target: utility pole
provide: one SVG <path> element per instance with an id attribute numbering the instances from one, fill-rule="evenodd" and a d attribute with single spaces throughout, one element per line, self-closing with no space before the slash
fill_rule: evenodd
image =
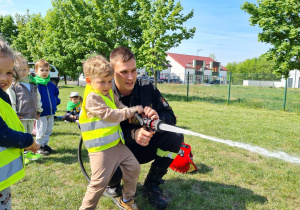
<path id="1" fill-rule="evenodd" d="M 202 66 L 202 82 L 201 82 L 203 85 L 204 81 L 203 82 L 204 79 L 204 68 L 206 67 Z M 203 50 L 205 49 L 198 49 L 197 52 L 197 60 L 198 60 L 198 52 Z M 197 68 L 197 65 L 196 66 Z M 196 69 L 195 70 L 196 72 Z M 196 61 L 196 62 L 197 62 L 197 61 Z"/>

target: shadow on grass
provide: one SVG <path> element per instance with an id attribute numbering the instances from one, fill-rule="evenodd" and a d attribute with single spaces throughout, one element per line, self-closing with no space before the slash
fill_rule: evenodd
<path id="1" fill-rule="evenodd" d="M 192 174 L 206 174 L 214 170 L 213 169 L 213 168 L 210 167 L 204 164 L 197 164 L 193 163 L 196 165 L 197 169 L 197 171 L 189 172 L 187 173 Z M 182 173 L 178 171 L 176 171 L 179 173 Z M 170 167 L 169 170 L 172 170 Z"/>
<path id="2" fill-rule="evenodd" d="M 201 164 L 196 164 L 198 170 L 191 173 L 194 174 L 206 174 L 214 170 L 213 169 L 213 168 L 208 166 L 204 164 L 203 164 L 199 163 Z"/>
<path id="3" fill-rule="evenodd" d="M 161 185 L 163 189 L 165 197 L 168 199 L 169 204 L 167 209 L 192 209 L 190 210 L 199 209 L 241 209 L 245 210 L 249 204 L 254 203 L 260 204 L 262 205 L 268 201 L 266 197 L 256 194 L 251 190 L 237 186 L 232 185 L 228 185 L 215 182 L 204 181 L 204 182 L 193 179 L 186 180 L 184 179 L 174 179 L 172 180 L 166 181 L 164 185 Z M 139 184 L 137 189 L 136 198 L 136 203 L 144 209 L 154 210 L 155 208 L 151 207 L 147 200 L 142 196 L 142 186 L 143 185 Z M 259 206 L 262 208 L 264 206 Z"/>
<path id="4" fill-rule="evenodd" d="M 64 135 L 72 135 L 72 136 L 75 135 L 77 136 L 78 134 L 78 137 L 75 138 L 78 138 L 78 142 L 81 136 L 80 131 L 78 132 L 80 133 L 74 132 L 60 132 L 54 131 L 56 132 L 53 132 L 50 137 L 50 139 L 52 135 L 52 137 Z M 69 136 L 67 136 L 69 137 L 71 137 Z"/>
<path id="5" fill-rule="evenodd" d="M 71 89 L 75 88 L 69 85 L 59 85 L 59 87 L 58 85 L 59 89 L 64 89 L 64 88 L 68 89 L 73 88 Z M 77 87 L 76 85 L 75 87 Z"/>
<path id="6" fill-rule="evenodd" d="M 180 126 L 175 126 L 177 127 L 188 130 L 192 128 L 191 127 L 183 126 L 178 127 Z"/>
<path id="7" fill-rule="evenodd" d="M 72 164 L 76 163 L 80 164 L 78 162 L 77 147 L 76 149 L 64 148 L 51 148 L 53 149 L 53 153 L 49 155 L 45 156 L 44 156 L 36 161 L 37 163 L 44 164 L 50 161 L 51 162 L 57 163 L 59 162 L 65 164 Z M 84 162 L 89 162 L 87 151 L 82 151 L 83 161 Z"/>

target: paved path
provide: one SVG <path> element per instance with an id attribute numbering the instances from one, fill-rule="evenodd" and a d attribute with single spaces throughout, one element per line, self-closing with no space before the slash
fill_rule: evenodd
<path id="1" fill-rule="evenodd" d="M 78 81 L 67 81 L 67 85 L 78 85 Z M 79 85 L 81 86 L 85 86 L 86 84 L 86 82 L 82 82 L 82 80 Z M 58 86 L 65 85 L 65 83 L 63 82 L 59 82 Z"/>

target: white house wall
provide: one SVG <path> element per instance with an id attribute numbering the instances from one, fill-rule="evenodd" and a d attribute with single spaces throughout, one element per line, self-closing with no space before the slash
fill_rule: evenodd
<path id="1" fill-rule="evenodd" d="M 161 71 L 160 74 L 160 79 L 163 79 L 168 81 L 168 79 L 172 78 L 170 77 L 171 75 L 170 76 L 171 72 L 171 67 L 168 67 L 168 68 Z"/>
<path id="2" fill-rule="evenodd" d="M 186 78 L 189 73 L 190 78 L 192 74 L 193 76 L 194 74 L 195 69 L 193 68 L 186 68 L 185 72 L 185 76 L 183 82 L 183 83 L 187 83 L 187 78 Z"/>
<path id="3" fill-rule="evenodd" d="M 171 57 L 168 54 L 167 59 L 172 66 L 171 71 L 172 78 L 174 78 L 174 75 L 179 76 L 181 80 L 182 79 L 185 84 L 186 82 L 186 75 L 189 71 L 190 75 L 194 75 L 195 70 L 193 69 L 195 68 L 185 68 L 183 67 Z M 224 83 L 222 84 L 226 84 L 227 82 L 227 71 L 223 71 L 221 70 L 222 79 L 221 79 Z M 209 76 L 210 80 L 211 72 L 211 70 L 204 70 L 204 75 L 205 75 Z"/>
<path id="4" fill-rule="evenodd" d="M 161 71 L 161 73 L 166 74 L 170 74 L 171 72 L 171 67 L 169 67 L 166 69 Z"/>
<path id="5" fill-rule="evenodd" d="M 185 76 L 184 74 L 185 70 L 185 68 L 183 67 L 178 63 L 171 57 L 168 55 L 166 59 L 168 59 L 166 60 L 170 62 L 168 63 L 172 66 L 171 69 L 172 74 L 171 72 L 172 78 L 170 79 L 178 79 L 176 78 L 180 77 L 181 80 L 184 80 Z M 176 77 L 174 78 L 174 75 L 176 75 Z"/>

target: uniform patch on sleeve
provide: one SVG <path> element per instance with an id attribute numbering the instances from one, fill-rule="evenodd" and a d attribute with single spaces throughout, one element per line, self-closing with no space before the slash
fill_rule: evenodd
<path id="1" fill-rule="evenodd" d="M 161 97 L 160 100 L 164 107 L 169 107 L 169 105 L 165 99 L 163 98 L 165 97 Z"/>

